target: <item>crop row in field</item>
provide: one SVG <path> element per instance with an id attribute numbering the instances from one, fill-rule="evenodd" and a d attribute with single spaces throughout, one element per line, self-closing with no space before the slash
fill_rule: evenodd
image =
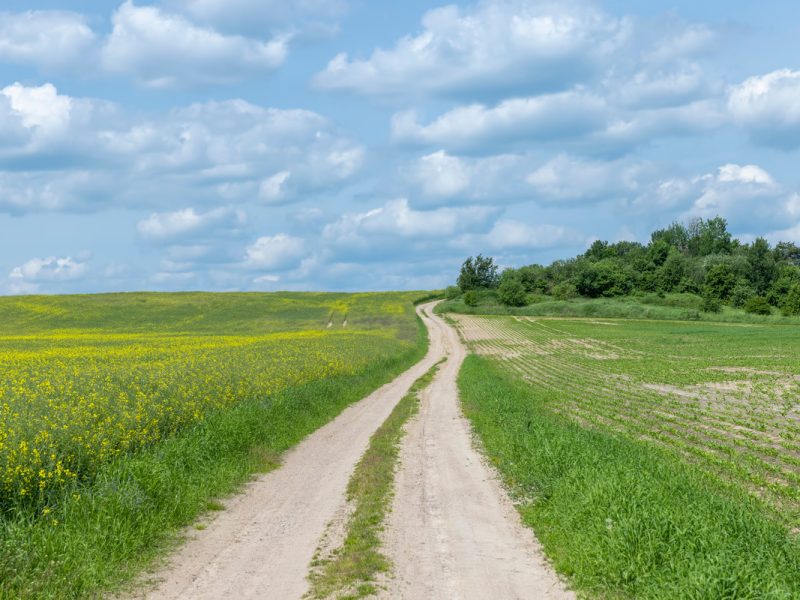
<path id="1" fill-rule="evenodd" d="M 547 408 L 589 427 L 615 431 L 663 447 L 766 500 L 792 528 L 800 522 L 800 387 L 797 375 L 800 357 L 791 350 L 800 344 L 800 331 L 790 327 L 711 325 L 707 324 L 535 319 L 529 318 L 457 316 L 460 331 L 476 352 L 498 359 L 502 365 L 538 388 L 555 392 Z"/>
<path id="2" fill-rule="evenodd" d="M 175 295 L 130 294 L 105 297 L 2 298 L 5 318 L 0 338 L 0 505 L 7 509 L 21 502 L 47 508 L 70 482 L 91 479 L 101 465 L 163 439 L 214 412 L 244 400 L 268 400 L 285 390 L 326 378 L 355 374 L 414 345 L 416 326 L 409 296 L 396 294 L 232 295 L 179 294 Z M 228 329 L 240 332 L 227 336 Z"/>
<path id="3" fill-rule="evenodd" d="M 784 525 L 769 515 L 762 502 L 735 485 L 723 483 L 708 471 L 656 446 L 604 426 L 592 426 L 549 408 L 560 403 L 562 394 L 555 388 L 534 385 L 493 357 L 472 354 L 466 358 L 458 380 L 463 407 L 487 453 L 514 494 L 523 521 L 534 529 L 550 561 L 582 597 L 669 600 L 680 598 L 800 598 L 800 540 L 788 533 Z"/>

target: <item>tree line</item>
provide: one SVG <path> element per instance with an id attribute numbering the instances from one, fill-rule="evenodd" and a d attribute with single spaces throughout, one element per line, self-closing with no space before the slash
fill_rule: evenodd
<path id="1" fill-rule="evenodd" d="M 499 302 L 508 306 L 522 306 L 547 298 L 566 300 L 577 298 L 609 298 L 648 293 L 689 293 L 701 296 L 701 311 L 718 312 L 726 304 L 757 314 L 770 314 L 775 306 L 785 315 L 800 315 L 800 248 L 793 242 L 781 242 L 772 247 L 766 239 L 759 237 L 751 243 L 744 243 L 731 235 L 725 218 L 717 217 L 710 219 L 695 219 L 686 224 L 674 222 L 669 227 L 652 232 L 648 245 L 627 241 L 613 243 L 597 240 L 582 255 L 566 260 L 558 260 L 546 266 L 535 264 L 501 270 L 493 258 L 480 255 L 468 258 L 462 265 L 456 285 L 446 289 L 448 298 L 462 297 L 466 304 L 476 305 L 482 293 L 494 295 Z"/>

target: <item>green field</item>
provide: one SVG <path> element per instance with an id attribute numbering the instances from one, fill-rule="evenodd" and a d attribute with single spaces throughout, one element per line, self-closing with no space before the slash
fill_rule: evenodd
<path id="1" fill-rule="evenodd" d="M 419 293 L 351 294 L 136 294 L 0 298 L 0 370 L 0 567 L 0 595 L 64 597 L 87 595 L 129 577 L 181 528 L 207 507 L 214 496 L 230 492 L 253 471 L 273 467 L 278 454 L 421 357 L 426 342 L 412 305 Z"/>
<path id="2" fill-rule="evenodd" d="M 465 364 L 460 383 L 465 408 L 493 459 L 520 499 L 523 518 L 533 526 L 555 564 L 579 589 L 598 596 L 665 598 L 797 597 L 800 593 L 800 546 L 797 539 L 800 512 L 800 328 L 792 326 L 621 320 L 451 315 L 475 354 Z"/>

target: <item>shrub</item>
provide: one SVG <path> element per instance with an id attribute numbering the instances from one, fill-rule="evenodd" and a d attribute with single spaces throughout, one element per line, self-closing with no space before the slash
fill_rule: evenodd
<path id="1" fill-rule="evenodd" d="M 729 298 L 733 289 L 736 284 L 736 278 L 730 266 L 724 263 L 720 263 L 710 268 L 705 277 L 705 295 L 710 295 L 721 300 L 725 300 Z"/>
<path id="2" fill-rule="evenodd" d="M 529 294 L 527 298 L 528 305 L 530 305 L 548 301 L 550 298 L 546 295 L 542 293 L 536 292 L 535 293 Z"/>
<path id="3" fill-rule="evenodd" d="M 772 311 L 769 303 L 765 297 L 761 296 L 753 296 L 747 300 L 744 306 L 744 311 L 751 314 L 764 315 L 770 315 Z"/>
<path id="4" fill-rule="evenodd" d="M 677 249 L 672 248 L 666 259 L 657 271 L 658 285 L 663 289 L 671 291 L 674 290 L 684 291 L 679 289 L 681 286 L 686 287 L 686 283 L 682 283 L 688 270 L 688 262 L 685 256 Z M 695 290 L 685 290 L 688 291 L 697 291 Z"/>
<path id="5" fill-rule="evenodd" d="M 545 276 L 545 268 L 537 264 L 520 267 L 517 271 L 519 278 L 527 292 L 545 292 L 547 288 L 547 282 Z"/>
<path id="6" fill-rule="evenodd" d="M 706 291 L 703 296 L 700 307 L 700 311 L 704 312 L 717 313 L 721 312 L 722 308 L 722 304 L 720 300 L 715 295 L 711 294 Z"/>
<path id="7" fill-rule="evenodd" d="M 800 283 L 795 283 L 789 290 L 782 305 L 782 313 L 786 316 L 800 315 Z"/>
<path id="8" fill-rule="evenodd" d="M 463 298 L 464 302 L 467 306 L 474 307 L 478 305 L 478 297 L 477 293 L 473 290 L 469 290 L 465 292 Z"/>
<path id="9" fill-rule="evenodd" d="M 567 282 L 563 282 L 554 286 L 551 291 L 553 297 L 559 300 L 568 300 L 576 298 L 578 296 L 578 292 L 574 284 Z"/>
<path id="10" fill-rule="evenodd" d="M 740 308 L 744 307 L 748 299 L 756 295 L 755 290 L 750 285 L 740 280 L 733 289 L 730 296 L 730 302 L 733 307 Z"/>
<path id="11" fill-rule="evenodd" d="M 525 287 L 519 279 L 511 278 L 505 278 L 501 283 L 498 289 L 498 297 L 501 303 L 507 306 L 523 306 L 527 304 L 527 297 Z"/>
<path id="12" fill-rule="evenodd" d="M 675 291 L 682 293 L 692 293 L 696 294 L 700 292 L 700 288 L 694 280 L 689 277 L 683 277 L 679 282 L 675 288 Z"/>
<path id="13" fill-rule="evenodd" d="M 459 287 L 450 285 L 445 290 L 445 298 L 448 300 L 453 300 L 457 298 L 461 295 L 461 291 Z"/>
<path id="14" fill-rule="evenodd" d="M 632 288 L 632 283 L 627 273 L 622 269 L 620 265 L 610 260 L 604 260 L 596 263 L 587 263 L 583 264 L 577 274 L 576 287 L 580 294 L 592 298 L 601 297 L 610 297 L 624 295 L 630 292 Z"/>

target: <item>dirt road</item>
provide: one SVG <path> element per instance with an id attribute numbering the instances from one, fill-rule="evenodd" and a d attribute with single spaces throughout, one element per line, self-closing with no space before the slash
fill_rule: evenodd
<path id="1" fill-rule="evenodd" d="M 385 537 L 386 550 L 394 566 L 394 575 L 384 596 L 393 599 L 532 599 L 573 598 L 542 558 L 541 551 L 531 531 L 523 526 L 517 513 L 491 468 L 474 448 L 470 426 L 460 411 L 456 379 L 466 352 L 454 329 L 435 316 L 431 325 L 449 357 L 431 384 L 421 395 L 421 411 L 410 424 L 401 450 L 401 466 L 396 479 L 396 493 Z"/>
<path id="2" fill-rule="evenodd" d="M 338 417 L 309 436 L 285 456 L 282 466 L 250 483 L 244 492 L 225 503 L 226 507 L 204 530 L 194 535 L 171 560 L 167 570 L 155 576 L 162 582 L 145 594 L 149 598 L 172 599 L 241 599 L 251 598 L 288 600 L 302 597 L 308 587 L 306 579 L 309 564 L 328 523 L 343 503 L 347 481 L 371 436 L 414 382 L 439 360 L 444 353 L 442 338 L 432 335 L 428 354 L 422 361 L 363 400 L 345 409 Z M 430 329 L 429 318 L 420 307 L 418 311 Z"/>
<path id="3" fill-rule="evenodd" d="M 306 593 L 308 566 L 329 522 L 342 510 L 347 482 L 370 437 L 417 378 L 444 356 L 451 356 L 425 394 L 421 413 L 411 425 L 402 450 L 402 463 L 386 547 L 395 564 L 397 577 L 389 582 L 388 598 L 565 598 L 557 580 L 539 558 L 533 535 L 523 527 L 507 498 L 470 443 L 469 428 L 459 413 L 455 379 L 464 351 L 455 332 L 440 319 L 429 315 L 431 304 L 418 310 L 430 332 L 430 350 L 420 363 L 358 403 L 346 409 L 335 420 L 312 434 L 287 454 L 281 467 L 249 484 L 244 492 L 226 503 L 226 509 L 184 545 L 156 578 L 160 582 L 143 594 L 147 598 L 186 599 L 257 598 L 283 600 L 299 599 Z"/>

